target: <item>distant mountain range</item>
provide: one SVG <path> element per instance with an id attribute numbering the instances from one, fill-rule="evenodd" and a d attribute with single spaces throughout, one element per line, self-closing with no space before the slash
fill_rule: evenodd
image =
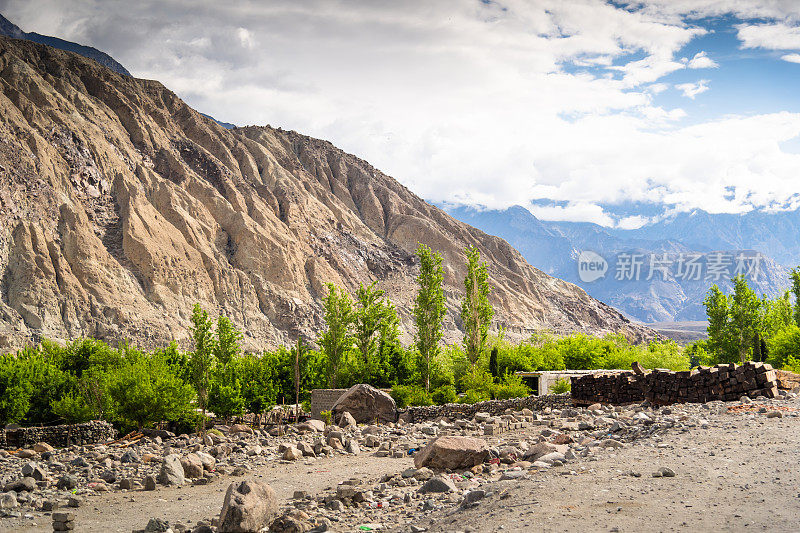
<path id="1" fill-rule="evenodd" d="M 118 62 L 109 55 L 92 47 L 82 45 L 58 38 L 31 32 L 32 33 L 25 32 L 0 14 L 0 35 L 18 39 L 23 39 L 50 46 L 59 49 L 75 53 L 93 60 L 102 65 L 116 72 L 127 76 L 131 76 L 130 72 Z"/>
<path id="2" fill-rule="evenodd" d="M 632 318 L 648 323 L 667 321 L 696 321 L 706 319 L 702 301 L 710 285 L 716 283 L 726 290 L 730 289 L 729 278 L 738 271 L 747 274 L 758 293 L 775 296 L 788 287 L 788 269 L 800 262 L 800 215 L 796 212 L 770 213 L 751 213 L 743 215 L 716 215 L 698 210 L 634 230 L 615 230 L 590 223 L 550 222 L 539 220 L 525 208 L 517 206 L 504 210 L 490 210 L 467 207 L 444 207 L 453 217 L 506 240 L 521 252 L 528 262 L 553 276 L 576 283 L 593 296 L 619 309 Z M 605 275 L 593 280 L 579 272 L 579 260 L 582 252 L 594 252 L 607 263 Z M 656 267 L 650 275 L 651 264 Z M 638 275 L 634 271 L 638 261 Z"/>

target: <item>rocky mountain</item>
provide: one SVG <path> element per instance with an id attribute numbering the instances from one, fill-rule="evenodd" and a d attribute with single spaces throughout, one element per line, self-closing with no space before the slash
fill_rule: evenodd
<path id="1" fill-rule="evenodd" d="M 93 60 L 102 65 L 123 75 L 130 76 L 130 72 L 118 62 L 109 55 L 95 48 L 78 44 L 73 42 L 32 32 L 24 32 L 17 26 L 1 15 L 0 16 L 0 35 L 18 39 L 22 39 L 31 41 L 78 54 Z"/>
<path id="2" fill-rule="evenodd" d="M 365 162 L 323 141 L 265 126 L 228 130 L 193 110 L 159 82 L 128 77 L 77 55 L 25 41 L 0 37 L 0 347 L 7 349 L 41 337 L 60 339 L 91 336 L 115 341 L 126 338 L 146 346 L 187 339 L 190 309 L 197 301 L 211 311 L 228 314 L 245 334 L 245 345 L 252 350 L 290 341 L 299 334 L 315 335 L 322 326 L 320 300 L 329 281 L 353 290 L 359 282 L 378 281 L 399 308 L 404 329 L 411 332 L 409 317 L 417 269 L 413 252 L 420 241 L 442 252 L 446 269 L 447 335 L 456 339 L 464 246 L 478 246 L 489 267 L 498 324 L 506 326 L 510 338 L 520 338 L 541 327 L 555 331 L 622 332 L 635 340 L 652 336 L 651 330 L 631 323 L 614 309 L 588 296 L 582 289 L 532 268 L 510 244 L 450 217 Z"/>
<path id="3" fill-rule="evenodd" d="M 743 250 L 748 258 L 755 257 L 756 252 L 762 254 L 759 260 L 748 260 L 746 267 L 758 262 L 758 271 L 749 277 L 757 292 L 773 297 L 788 287 L 788 268 L 771 257 L 769 251 L 774 249 L 765 224 L 762 231 L 757 229 L 757 224 L 739 221 L 732 215 L 691 214 L 637 230 L 619 231 L 588 223 L 550 222 L 539 220 L 525 208 L 517 206 L 504 210 L 492 210 L 450 205 L 446 210 L 456 218 L 505 239 L 522 253 L 528 262 L 551 275 L 576 283 L 593 296 L 616 307 L 632 318 L 648 323 L 666 321 L 705 321 L 705 310 L 702 302 L 710 285 L 716 283 L 727 292 L 732 288 L 729 280 L 737 266 L 736 258 Z M 580 253 L 588 250 L 604 258 L 609 269 L 602 278 L 582 280 L 578 269 Z M 639 275 L 618 279 L 617 265 L 635 255 L 641 262 Z M 699 278 L 693 275 L 678 276 L 679 262 L 699 255 Z M 709 261 L 714 261 L 718 254 L 729 262 L 727 274 L 708 276 Z M 650 257 L 658 261 L 665 257 L 664 268 L 668 262 L 671 275 L 666 280 L 660 271 L 650 276 Z M 780 253 L 783 258 L 792 245 L 787 238 Z M 696 225 L 686 222 L 696 217 Z M 797 216 L 788 212 L 785 217 Z M 714 223 L 703 223 L 711 219 Z M 782 224 L 775 224 L 777 230 Z"/>

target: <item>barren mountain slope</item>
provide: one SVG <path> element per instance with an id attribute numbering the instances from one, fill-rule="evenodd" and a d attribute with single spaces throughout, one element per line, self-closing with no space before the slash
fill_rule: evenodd
<path id="1" fill-rule="evenodd" d="M 0 39 L 0 349 L 43 337 L 65 339 L 88 335 L 111 340 L 128 339 L 148 346 L 188 338 L 188 315 L 194 302 L 229 315 L 244 332 L 248 349 L 272 346 L 319 330 L 325 281 L 350 287 L 377 279 L 399 307 L 406 332 L 416 273 L 413 251 L 420 240 L 443 252 L 447 266 L 448 334 L 455 339 L 464 245 L 474 244 L 489 265 L 498 319 L 517 338 L 541 327 L 557 331 L 622 332 L 635 340 L 651 335 L 649 330 L 630 324 L 615 310 L 587 296 L 581 289 L 534 269 L 504 241 L 459 222 L 419 199 L 392 179 L 328 143 L 268 127 L 227 130 L 196 112 L 159 83 L 123 76 L 76 55 L 25 41 Z"/>

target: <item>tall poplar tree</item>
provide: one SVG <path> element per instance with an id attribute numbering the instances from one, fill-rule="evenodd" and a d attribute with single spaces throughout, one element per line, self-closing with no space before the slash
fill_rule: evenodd
<path id="1" fill-rule="evenodd" d="M 465 249 L 467 261 L 467 273 L 464 280 L 465 294 L 462 304 L 461 317 L 464 328 L 464 346 L 466 354 L 471 363 L 475 364 L 485 348 L 489 329 L 494 313 L 493 308 L 488 298 L 491 290 L 488 280 L 488 272 L 485 262 L 480 262 L 480 251 L 471 245 Z"/>
<path id="2" fill-rule="evenodd" d="M 417 277 L 418 290 L 413 309 L 413 313 L 416 332 L 416 345 L 419 352 L 418 367 L 427 392 L 430 388 L 430 381 L 432 365 L 440 351 L 439 344 L 442 338 L 442 323 L 446 312 L 443 285 L 444 274 L 442 266 L 442 257 L 438 252 L 434 252 L 427 246 L 420 243 L 416 253 L 420 262 L 420 271 Z"/>

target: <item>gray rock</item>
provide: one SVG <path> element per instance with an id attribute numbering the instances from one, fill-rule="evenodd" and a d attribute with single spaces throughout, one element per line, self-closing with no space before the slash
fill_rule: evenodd
<path id="1" fill-rule="evenodd" d="M 5 486 L 4 490 L 7 492 L 13 491 L 14 492 L 31 492 L 37 489 L 37 485 L 36 480 L 31 477 L 24 477 L 24 478 L 13 481 Z"/>
<path id="2" fill-rule="evenodd" d="M 10 492 L 0 494 L 0 509 L 13 509 L 19 506 L 15 493 Z"/>
<path id="3" fill-rule="evenodd" d="M 45 479 L 47 473 L 35 462 L 31 461 L 22 466 L 21 472 L 24 477 L 32 477 L 37 481 L 41 481 Z"/>
<path id="4" fill-rule="evenodd" d="M 348 389 L 335 403 L 332 409 L 333 416 L 337 420 L 342 413 L 349 412 L 357 423 L 373 423 L 377 421 L 385 423 L 397 421 L 396 403 L 391 396 L 366 384 L 357 384 Z"/>
<path id="5" fill-rule="evenodd" d="M 444 493 L 456 491 L 456 487 L 453 481 L 448 478 L 440 476 L 436 476 L 425 482 L 419 490 L 419 492 L 423 494 L 428 493 Z"/>
<path id="6" fill-rule="evenodd" d="M 184 484 L 185 480 L 184 470 L 178 455 L 174 454 L 168 454 L 163 460 L 157 481 L 163 485 L 172 486 L 180 486 Z"/>
<path id="7" fill-rule="evenodd" d="M 147 533 L 164 533 L 171 529 L 168 521 L 158 518 L 151 518 L 148 523 L 144 531 Z"/>
<path id="8" fill-rule="evenodd" d="M 60 477 L 59 478 L 55 487 L 60 490 L 71 490 L 76 488 L 78 484 L 76 476 L 71 475 L 67 474 Z"/>
<path id="9" fill-rule="evenodd" d="M 141 460 L 139 456 L 136 452 L 132 450 L 128 450 L 121 456 L 120 461 L 122 463 L 140 463 Z"/>
<path id="10" fill-rule="evenodd" d="M 259 481 L 251 480 L 246 480 L 239 482 L 234 482 L 228 487 L 221 512 L 218 533 L 243 533 L 256 532 L 269 525 L 278 513 L 278 502 L 274 490 L 268 485 Z"/>
<path id="11" fill-rule="evenodd" d="M 151 491 L 156 490 L 156 477 L 152 475 L 149 475 L 144 478 L 144 490 Z"/>
<path id="12" fill-rule="evenodd" d="M 357 426 L 357 422 L 350 412 L 344 411 L 340 416 L 338 420 L 338 426 L 342 428 L 346 428 L 353 427 Z"/>

